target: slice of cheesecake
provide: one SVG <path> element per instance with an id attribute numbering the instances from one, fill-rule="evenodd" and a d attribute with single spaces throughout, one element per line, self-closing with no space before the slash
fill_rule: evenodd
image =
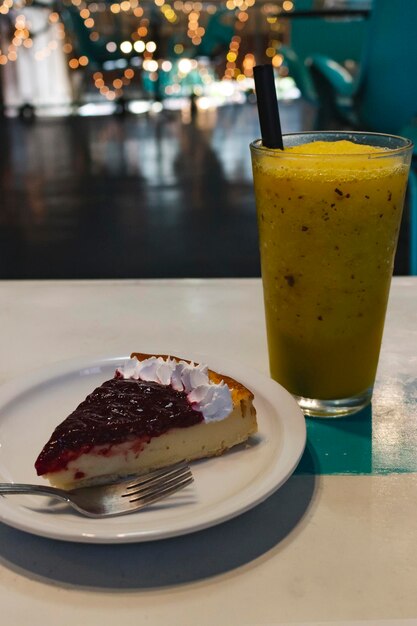
<path id="1" fill-rule="evenodd" d="M 206 457 L 220 455 L 230 448 L 245 441 L 257 431 L 256 411 L 253 405 L 253 394 L 236 380 L 177 357 L 133 353 L 130 361 L 122 368 L 117 370 L 114 378 L 105 382 L 91 393 L 55 430 L 36 460 L 35 467 L 38 474 L 49 480 L 52 485 L 66 489 L 114 481 L 127 476 L 170 465 L 183 460 L 190 461 Z"/>

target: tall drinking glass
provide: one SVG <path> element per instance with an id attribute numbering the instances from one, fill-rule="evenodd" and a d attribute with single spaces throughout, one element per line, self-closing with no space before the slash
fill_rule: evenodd
<path id="1" fill-rule="evenodd" d="M 284 135 L 284 151 L 264 148 L 260 139 L 250 144 L 258 220 L 263 287 L 271 375 L 295 396 L 305 414 L 332 417 L 354 413 L 370 402 L 377 368 L 393 265 L 412 151 L 412 143 L 404 138 L 380 134 L 352 132 L 314 132 Z"/>

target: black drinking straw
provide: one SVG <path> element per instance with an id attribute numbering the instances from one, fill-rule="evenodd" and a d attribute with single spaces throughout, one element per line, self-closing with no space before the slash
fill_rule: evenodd
<path id="1" fill-rule="evenodd" d="M 254 77 L 257 100 L 258 112 L 263 146 L 269 148 L 277 148 L 284 149 L 282 135 L 273 71 L 272 65 L 258 65 L 254 67 Z"/>

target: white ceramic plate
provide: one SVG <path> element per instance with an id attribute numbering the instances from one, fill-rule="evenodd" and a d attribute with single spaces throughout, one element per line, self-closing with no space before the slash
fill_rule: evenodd
<path id="1" fill-rule="evenodd" d="M 222 360 L 191 354 L 195 361 L 208 363 L 211 368 L 239 380 L 254 392 L 260 433 L 250 441 L 249 446 L 240 446 L 220 457 L 192 463 L 195 482 L 179 493 L 138 513 L 98 520 L 82 517 L 66 507 L 56 509 L 45 498 L 36 496 L 16 496 L 0 497 L 0 521 L 27 532 L 61 540 L 94 543 L 117 543 L 146 541 L 176 536 L 200 530 L 225 521 L 248 510 L 264 500 L 282 485 L 293 472 L 304 450 L 306 439 L 305 420 L 297 404 L 288 392 L 269 378 L 238 364 L 227 363 Z M 114 370 L 126 357 L 113 357 L 93 360 L 61 363 L 54 367 L 12 382 L 0 388 L 0 482 L 45 483 L 35 474 L 34 461 L 53 430 L 94 388 L 113 376 Z"/>

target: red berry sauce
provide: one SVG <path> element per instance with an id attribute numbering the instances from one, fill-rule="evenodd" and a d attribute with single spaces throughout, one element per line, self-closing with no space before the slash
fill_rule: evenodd
<path id="1" fill-rule="evenodd" d="M 116 377 L 106 382 L 91 393 L 55 430 L 36 461 L 35 466 L 38 475 L 65 469 L 70 461 L 89 451 L 95 446 L 109 446 L 100 452 L 105 455 L 110 452 L 112 445 L 131 440 L 138 444 L 138 450 L 153 437 L 158 436 L 173 428 L 191 426 L 204 420 L 202 413 L 194 409 L 188 400 L 186 392 L 177 392 L 170 386 L 164 386 L 158 383 Z"/>

